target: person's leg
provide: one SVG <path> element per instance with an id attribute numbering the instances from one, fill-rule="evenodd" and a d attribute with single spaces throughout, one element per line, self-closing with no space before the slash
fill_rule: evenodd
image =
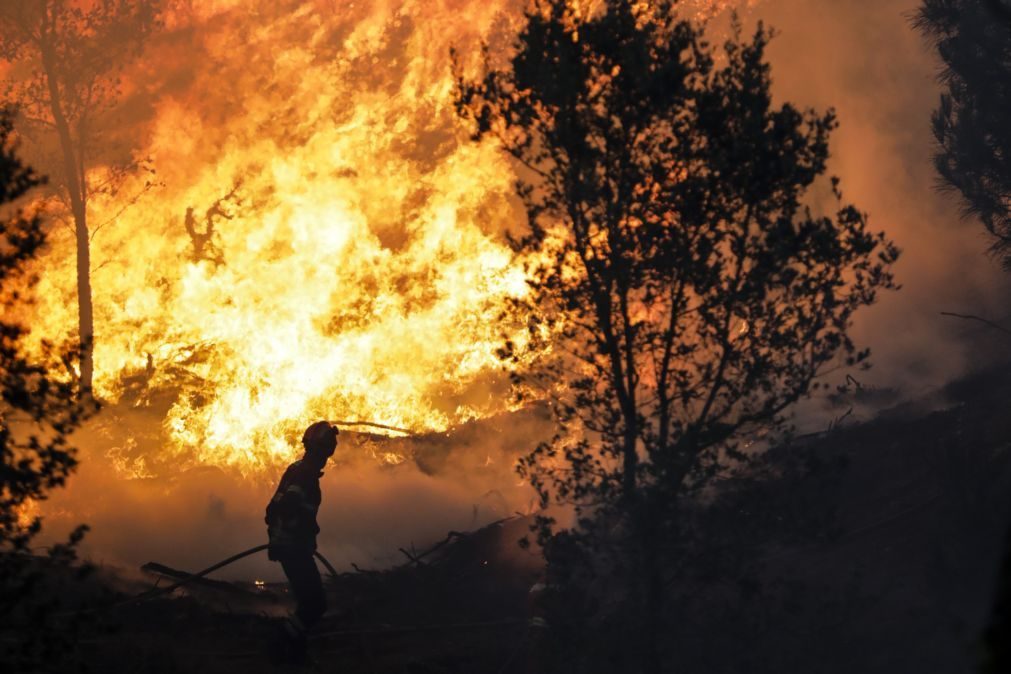
<path id="1" fill-rule="evenodd" d="M 326 609 L 326 601 L 320 573 L 311 554 L 305 555 L 292 556 L 281 560 L 282 567 L 289 581 L 290 588 L 297 604 L 295 615 L 305 630 L 310 629 L 322 616 Z"/>
<path id="2" fill-rule="evenodd" d="M 286 660 L 298 663 L 304 662 L 307 656 L 307 632 L 318 621 L 325 611 L 326 603 L 321 579 L 313 557 L 310 555 L 285 556 L 279 560 L 288 579 L 290 591 L 296 602 L 296 610 L 285 622 L 284 626 L 288 642 Z"/>

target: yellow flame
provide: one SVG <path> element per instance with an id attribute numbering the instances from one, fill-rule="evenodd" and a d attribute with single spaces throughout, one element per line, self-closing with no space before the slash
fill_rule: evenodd
<path id="1" fill-rule="evenodd" d="M 165 458 L 181 465 L 211 464 L 253 471 L 290 459 L 300 430 L 317 418 L 358 418 L 418 430 L 438 430 L 508 409 L 494 382 L 501 368 L 494 352 L 503 339 L 498 319 L 510 299 L 526 292 L 522 267 L 506 246 L 500 233 L 523 219 L 513 195 L 513 170 L 494 145 L 470 143 L 455 121 L 449 47 L 476 54 L 478 43 L 509 44 L 523 4 L 506 0 L 390 0 L 383 2 L 178 1 L 165 18 L 170 38 L 153 46 L 133 79 L 141 90 L 145 75 L 155 82 L 154 107 L 137 154 L 156 166 L 158 187 L 145 191 L 146 176 L 135 176 L 113 195 L 93 197 L 88 215 L 94 230 L 92 278 L 96 316 L 95 390 L 102 399 L 152 405 L 148 397 L 129 398 L 130 382 L 143 381 L 143 389 L 172 392 L 163 423 Z M 74 237 L 57 234 L 39 291 L 41 301 L 34 325 L 39 336 L 76 334 Z M 128 441 L 111 451 L 116 459 L 128 453 Z M 120 459 L 120 470 L 144 474 Z M 381 456 L 389 464 L 404 460 L 400 455 Z"/>

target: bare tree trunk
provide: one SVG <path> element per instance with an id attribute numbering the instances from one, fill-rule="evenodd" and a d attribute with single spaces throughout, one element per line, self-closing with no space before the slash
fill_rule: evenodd
<path id="1" fill-rule="evenodd" d="M 658 522 L 654 504 L 648 501 L 642 506 L 643 532 L 641 543 L 643 560 L 642 577 L 645 598 L 643 635 L 643 669 L 646 674 L 660 674 L 663 670 L 660 651 L 660 637 L 663 621 L 663 585 L 660 572 L 659 547 L 661 542 L 658 538 Z"/>
<path id="2" fill-rule="evenodd" d="M 622 476 L 623 482 L 623 495 L 627 504 L 634 504 L 638 496 L 638 488 L 637 473 L 638 469 L 637 438 L 635 411 L 624 413 L 626 428 L 623 440 L 623 472 Z"/>
<path id="3" fill-rule="evenodd" d="M 92 291 L 90 277 L 90 239 L 86 219 L 86 210 L 82 201 L 80 209 L 75 209 L 75 231 L 77 242 L 77 290 L 79 310 L 79 328 L 81 355 L 80 370 L 81 396 L 91 396 L 93 381 L 93 366 L 94 327 Z"/>
<path id="4" fill-rule="evenodd" d="M 93 376 L 94 321 L 90 273 L 90 238 L 87 223 L 86 195 L 76 149 L 67 118 L 63 111 L 57 79 L 56 56 L 47 35 L 43 33 L 41 44 L 42 59 L 49 91 L 50 107 L 58 134 L 63 155 L 66 186 L 69 194 L 74 221 L 77 247 L 77 289 L 79 312 L 80 371 L 80 394 L 82 398 L 91 395 Z"/>

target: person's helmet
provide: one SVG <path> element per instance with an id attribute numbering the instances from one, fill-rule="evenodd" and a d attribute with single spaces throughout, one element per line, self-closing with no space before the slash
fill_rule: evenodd
<path id="1" fill-rule="evenodd" d="M 339 431 L 336 426 L 332 425 L 327 421 L 318 421 L 309 426 L 303 434 L 302 442 L 307 452 L 308 451 L 320 452 L 328 457 L 332 455 L 336 448 Z"/>

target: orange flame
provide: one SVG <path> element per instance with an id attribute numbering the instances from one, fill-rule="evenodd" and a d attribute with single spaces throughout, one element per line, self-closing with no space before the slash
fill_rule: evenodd
<path id="1" fill-rule="evenodd" d="M 474 54 L 480 41 L 506 46 L 515 30 L 522 4 L 505 0 L 411 0 L 376 2 L 180 1 L 166 16 L 167 37 L 154 44 L 130 80 L 154 99 L 138 154 L 157 167 L 159 188 L 144 192 L 145 176 L 135 176 L 113 196 L 91 199 L 96 318 L 95 391 L 110 402 L 123 401 L 130 380 L 143 379 L 147 388 L 174 392 L 164 422 L 165 456 L 178 464 L 230 466 L 249 473 L 291 458 L 292 440 L 307 423 L 318 418 L 359 418 L 417 430 L 437 430 L 507 409 L 496 350 L 502 339 L 499 317 L 509 300 L 526 292 L 522 266 L 503 242 L 501 232 L 523 219 L 512 194 L 513 170 L 494 145 L 470 143 L 454 118 L 448 51 L 454 45 Z M 37 335 L 73 334 L 76 318 L 73 236 L 55 235 L 35 324 Z"/>

